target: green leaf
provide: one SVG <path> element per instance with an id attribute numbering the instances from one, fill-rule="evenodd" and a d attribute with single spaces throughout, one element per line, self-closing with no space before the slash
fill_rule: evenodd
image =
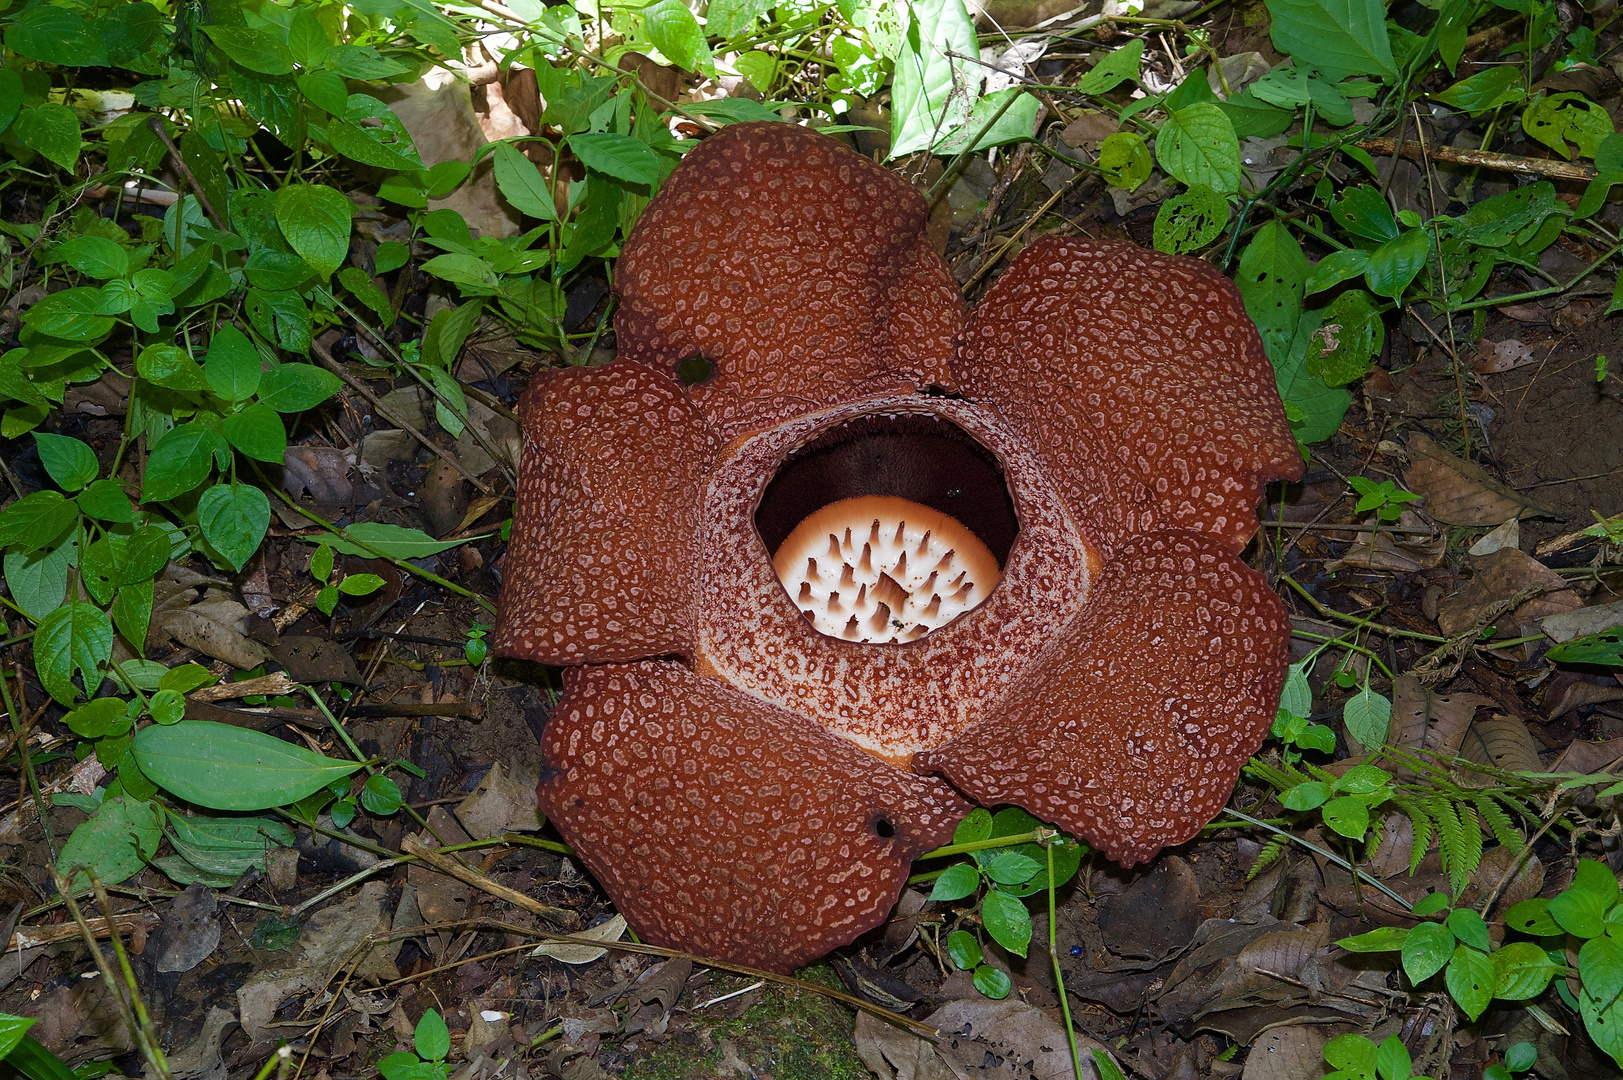
<path id="1" fill-rule="evenodd" d="M 467 542 L 466 538 L 440 542 L 420 530 L 382 523 L 364 522 L 349 526 L 345 531 L 354 541 L 333 534 L 326 534 L 320 537 L 321 542 L 344 554 L 366 558 L 374 557 L 378 554 L 404 559 L 414 559 L 432 555 Z"/>
<path id="2" fill-rule="evenodd" d="M 1266 0 L 1271 18 L 1271 37 L 1276 49 L 1295 58 L 1298 64 L 1350 73 L 1374 75 L 1388 81 L 1396 80 L 1398 73 L 1388 39 L 1385 7 L 1377 0 Z"/>
<path id="3" fill-rule="evenodd" d="M 511 143 L 504 141 L 496 144 L 493 154 L 494 175 L 501 193 L 514 208 L 531 217 L 546 221 L 557 221 L 555 202 L 539 169 L 519 150 Z"/>
<path id="4" fill-rule="evenodd" d="M 24 85 L 20 73 L 13 69 L 0 70 L 0 132 L 4 132 L 9 127 L 21 110 L 24 98 Z"/>
<path id="5" fill-rule="evenodd" d="M 450 252 L 426 261 L 419 267 L 424 271 L 459 286 L 492 292 L 497 288 L 498 282 L 493 268 L 489 262 L 476 256 L 460 252 Z"/>
<path id="6" fill-rule="evenodd" d="M 1141 58 L 1144 50 L 1144 41 L 1134 38 L 1121 48 L 1109 52 L 1091 69 L 1082 76 L 1077 87 L 1082 93 L 1095 95 L 1108 93 L 1123 81 L 1138 82 Z"/>
<path id="7" fill-rule="evenodd" d="M 1214 241 L 1222 234 L 1230 215 L 1230 208 L 1226 199 L 1205 184 L 1195 184 L 1164 202 L 1158 211 L 1153 230 L 1153 243 L 1156 250 L 1171 254 L 1184 254 L 1199 250 Z"/>
<path id="8" fill-rule="evenodd" d="M 386 583 L 383 578 L 374 574 L 360 573 L 347 576 L 337 585 L 341 594 L 349 596 L 364 596 L 376 591 Z"/>
<path id="9" fill-rule="evenodd" d="M 403 803 L 403 796 L 395 781 L 381 774 L 368 777 L 360 795 L 361 804 L 369 813 L 379 816 L 388 816 L 398 811 Z"/>
<path id="10" fill-rule="evenodd" d="M 1603 1004 L 1582 984 L 1578 995 L 1579 1010 L 1584 1019 L 1587 1032 L 1601 1050 L 1612 1056 L 1614 1060 L 1623 1059 L 1623 997 L 1615 999 L 1608 1005 Z"/>
<path id="11" fill-rule="evenodd" d="M 85 275 L 101 280 L 106 280 L 126 276 L 129 272 L 128 254 L 123 247 L 106 237 L 91 235 L 81 235 L 73 238 L 56 247 L 51 254 L 56 261 L 64 262 Z"/>
<path id="12" fill-rule="evenodd" d="M 1615 877 L 1606 864 L 1593 859 L 1578 859 L 1574 872 L 1572 887 L 1584 889 L 1598 896 L 1605 907 L 1611 907 L 1620 898 L 1620 887 Z"/>
<path id="13" fill-rule="evenodd" d="M 5 1015 L 0 1015 L 0 1060 L 4 1060 L 20 1043 L 29 1027 L 37 1022 L 36 1018 Z"/>
<path id="14" fill-rule="evenodd" d="M 688 71 L 701 72 L 711 66 L 711 54 L 703 31 L 694 15 L 682 0 L 657 0 L 642 10 L 645 29 L 651 44 L 677 67 Z"/>
<path id="15" fill-rule="evenodd" d="M 1367 750 L 1378 748 L 1385 742 L 1390 723 L 1392 706 L 1387 698 L 1365 686 L 1344 704 L 1344 721 L 1348 734 Z"/>
<path id="16" fill-rule="evenodd" d="M 1310 295 L 1329 289 L 1343 281 L 1363 275 L 1367 268 L 1369 260 L 1369 252 L 1354 247 L 1333 252 L 1321 259 L 1315 266 L 1305 285 L 1305 294 Z"/>
<path id="17" fill-rule="evenodd" d="M 1339 387 L 1354 381 L 1366 374 L 1384 344 L 1384 324 L 1371 295 L 1363 290 L 1351 289 L 1340 294 L 1320 315 L 1321 322 L 1311 335 L 1304 359 L 1304 369 L 1308 375 L 1320 377 L 1325 385 Z"/>
<path id="18" fill-rule="evenodd" d="M 1335 221 L 1356 236 L 1382 243 L 1398 238 L 1400 231 L 1389 203 L 1377 190 L 1365 184 L 1347 190 L 1331 207 L 1331 214 Z"/>
<path id="19" fill-rule="evenodd" d="M 117 884 L 139 872 L 158 849 L 162 836 L 163 812 L 157 804 L 115 795 L 105 800 L 90 820 L 77 827 L 63 845 L 57 863 L 58 872 L 66 876 L 79 867 L 87 868 L 105 885 Z M 69 891 L 87 888 L 90 880 L 83 872 L 71 875 Z"/>
<path id="20" fill-rule="evenodd" d="M 209 24 L 200 27 L 228 58 L 250 71 L 266 75 L 288 75 L 294 70 L 294 57 L 287 44 L 272 30 L 251 28 L 244 26 L 224 26 Z"/>
<path id="21" fill-rule="evenodd" d="M 1375 1061 L 1377 1074 L 1385 1080 L 1410 1080 L 1413 1066 L 1412 1058 L 1401 1039 L 1395 1034 L 1384 1040 L 1376 1050 Z"/>
<path id="22" fill-rule="evenodd" d="M 322 368 L 302 363 L 284 363 L 262 374 L 257 401 L 280 413 L 293 413 L 305 411 L 320 405 L 334 394 L 342 384 L 338 377 Z"/>
<path id="23" fill-rule="evenodd" d="M 295 83 L 299 90 L 310 103 L 337 118 L 341 118 L 346 114 L 349 94 L 342 76 L 332 71 L 307 71 L 296 78 Z"/>
<path id="24" fill-rule="evenodd" d="M 1472 909 L 1462 907 L 1451 912 L 1446 920 L 1446 925 L 1459 941 L 1483 952 L 1491 951 L 1491 943 L 1487 926 L 1481 916 Z"/>
<path id="25" fill-rule="evenodd" d="M 205 371 L 183 350 L 173 345 L 155 344 L 144 348 L 137 358 L 136 371 L 141 378 L 155 385 L 184 392 L 195 392 L 203 389 L 206 384 Z"/>
<path id="26" fill-rule="evenodd" d="M 425 1011 L 416 1026 L 414 1033 L 414 1047 L 419 1057 L 426 1061 L 439 1061 L 447 1057 L 450 1050 L 450 1039 L 447 1026 L 439 1013 L 432 1008 Z"/>
<path id="27" fill-rule="evenodd" d="M 1378 791 L 1391 781 L 1393 775 L 1378 767 L 1366 764 L 1352 767 L 1335 782 L 1336 791 L 1346 794 L 1370 794 Z"/>
<path id="28" fill-rule="evenodd" d="M 1153 160 L 1144 138 L 1135 132 L 1118 131 L 1108 136 L 1100 146 L 1098 166 L 1107 183 L 1130 192 L 1136 190 L 1149 176 L 1153 168 Z"/>
<path id="29" fill-rule="evenodd" d="M 1272 219 L 1261 228 L 1241 256 L 1236 278 L 1247 313 L 1256 324 L 1269 358 L 1282 358 L 1287 355 L 1299 321 L 1309 268 L 1301 246 L 1283 222 Z"/>
<path id="30" fill-rule="evenodd" d="M 177 852 L 195 867 L 208 873 L 230 877 L 240 876 L 251 868 L 264 869 L 266 854 L 272 846 L 291 846 L 295 837 L 292 830 L 280 822 L 261 818 L 219 818 L 203 816 L 189 817 L 175 814 L 169 816 L 170 838 Z"/>
<path id="31" fill-rule="evenodd" d="M 1488 68 L 1456 83 L 1444 91 L 1433 95 L 1433 99 L 1457 110 L 1464 111 L 1475 117 L 1502 105 L 1520 103 L 1525 97 L 1525 87 L 1520 66 L 1507 64 Z"/>
<path id="32" fill-rule="evenodd" d="M 229 465 L 230 449 L 224 438 L 217 432 L 194 421 L 174 428 L 161 439 L 149 454 L 143 479 L 142 501 L 164 501 L 192 490 L 207 479 L 217 460 Z"/>
<path id="33" fill-rule="evenodd" d="M 1588 939 L 1600 937 L 1605 930 L 1604 916 L 1608 904 L 1599 894 L 1582 888 L 1570 888 L 1549 901 L 1548 914 L 1565 931 L 1577 937 Z"/>
<path id="34" fill-rule="evenodd" d="M 1474 1022 L 1492 1001 L 1496 975 L 1493 964 L 1488 954 L 1461 944 L 1454 952 L 1445 974 L 1445 983 L 1450 993 L 1463 1012 Z"/>
<path id="35" fill-rule="evenodd" d="M 938 155 L 954 155 L 969 149 L 981 151 L 995 146 L 1032 139 L 1034 134 L 1041 102 L 1022 88 L 1012 87 L 981 97 L 961 126 L 936 143 L 932 150 Z M 970 149 L 969 140 L 977 136 L 974 146 Z"/>
<path id="36" fill-rule="evenodd" d="M 986 997 L 998 1000 L 1005 998 L 1012 990 L 1012 982 L 1007 974 L 989 965 L 982 964 L 973 971 L 972 984 Z"/>
<path id="37" fill-rule="evenodd" d="M 328 758 L 254 730 L 205 721 L 185 721 L 168 727 L 148 727 L 136 734 L 133 749 L 139 766 L 146 775 L 168 791 L 196 805 L 218 810 L 241 811 L 259 810 L 295 802 L 362 767 L 360 762 Z"/>
<path id="38" fill-rule="evenodd" d="M 159 690 L 172 690 L 182 695 L 203 687 L 216 684 L 219 680 L 203 665 L 193 662 L 189 662 L 167 670 L 160 678 Z"/>
<path id="39" fill-rule="evenodd" d="M 1531 936 L 1545 937 L 1563 933 L 1561 927 L 1549 914 L 1549 900 L 1545 898 L 1533 898 L 1516 903 L 1506 914 L 1506 927 Z"/>
<path id="40" fill-rule="evenodd" d="M 1007 850 L 994 853 L 987 861 L 985 868 L 987 876 L 993 881 L 1001 885 L 1020 885 L 1028 881 L 1042 868 L 1042 864 L 1029 856 L 1016 851 Z"/>
<path id="41" fill-rule="evenodd" d="M 259 353 L 247 336 L 234 326 L 227 324 L 217 330 L 210 342 L 209 350 L 204 360 L 203 369 L 209 388 L 222 399 L 233 402 L 246 401 L 254 395 L 260 385 L 262 360 Z"/>
<path id="42" fill-rule="evenodd" d="M 44 3 L 37 3 L 22 10 L 5 30 L 4 39 L 6 47 L 28 58 L 50 64 L 73 67 L 80 66 L 102 67 L 108 65 L 108 57 L 103 41 L 91 23 L 75 12 L 65 7 Z"/>
<path id="43" fill-rule="evenodd" d="M 962 0 L 942 0 L 938 3 L 906 5 L 907 23 L 901 47 L 894 59 L 892 94 L 892 158 L 931 148 L 939 139 L 960 127 L 968 117 L 983 74 L 971 59 L 980 56 L 975 31 Z"/>
<path id="44" fill-rule="evenodd" d="M 1324 805 L 1321 811 L 1326 824 L 1336 832 L 1353 839 L 1361 839 L 1369 828 L 1369 807 L 1363 800 L 1355 797 L 1340 797 L 1331 800 Z"/>
<path id="45" fill-rule="evenodd" d="M 130 539 L 124 554 L 123 580 L 132 582 L 154 577 L 164 569 L 173 552 L 173 544 L 168 531 L 158 525 L 148 525 L 135 533 Z"/>
<path id="46" fill-rule="evenodd" d="M 1522 124 L 1524 132 L 1571 160 L 1575 148 L 1581 157 L 1594 157 L 1604 139 L 1614 133 L 1614 126 L 1609 114 L 1602 108 L 1578 93 L 1557 93 L 1537 98 L 1523 113 Z"/>
<path id="47" fill-rule="evenodd" d="M 990 811 L 983 808 L 974 808 L 956 826 L 952 841 L 954 845 L 979 842 L 990 838 L 992 834 L 993 820 Z"/>
<path id="48" fill-rule="evenodd" d="M 1328 784 L 1316 781 L 1310 781 L 1293 786 L 1280 796 L 1281 805 L 1290 810 L 1297 811 L 1305 811 L 1314 809 L 1324 804 L 1332 794 L 1332 790 Z"/>
<path id="49" fill-rule="evenodd" d="M 151 578 L 120 586 L 111 609 L 111 614 L 118 631 L 125 639 L 138 647 L 144 646 L 154 604 L 155 588 Z"/>
<path id="50" fill-rule="evenodd" d="M 132 723 L 123 700 L 115 697 L 97 698 L 85 705 L 71 711 L 62 720 L 73 733 L 84 739 L 97 739 L 109 735 L 117 736 L 128 730 Z"/>
<path id="51" fill-rule="evenodd" d="M 41 461 L 47 473 L 64 491 L 73 492 L 82 489 L 96 478 L 99 466 L 95 453 L 89 445 L 75 438 L 35 432 L 34 437 Z"/>
<path id="52" fill-rule="evenodd" d="M 653 184 L 660 179 L 661 168 L 658 156 L 647 144 L 631 136 L 609 133 L 574 134 L 567 139 L 569 147 L 587 168 L 626 182 L 637 184 Z"/>
<path id="53" fill-rule="evenodd" d="M 356 267 L 346 266 L 339 270 L 338 277 L 341 284 L 368 307 L 378 320 L 381 326 L 386 329 L 393 325 L 395 317 L 388 295 L 376 286 L 368 274 Z"/>
<path id="54" fill-rule="evenodd" d="M 1407 929 L 1392 927 L 1382 927 L 1370 932 L 1338 940 L 1336 944 L 1347 951 L 1357 953 L 1366 953 L 1396 951 L 1401 949 L 1409 933 Z"/>
<path id="55" fill-rule="evenodd" d="M 287 45 L 291 56 L 299 65 L 307 69 L 320 68 L 325 64 L 329 48 L 333 44 L 327 32 L 311 8 L 300 8 L 295 12 L 289 25 Z"/>
<path id="56" fill-rule="evenodd" d="M 30 618 L 39 620 L 57 610 L 65 598 L 69 573 L 77 559 L 77 530 L 67 535 L 73 538 L 48 548 L 27 554 L 14 551 L 6 553 L 3 563 L 4 577 L 14 600 Z"/>
<path id="57" fill-rule="evenodd" d="M 342 264 L 347 255 L 354 205 L 339 192 L 324 185 L 290 184 L 277 191 L 275 206 L 276 220 L 291 247 L 325 279 Z"/>
<path id="58" fill-rule="evenodd" d="M 56 608 L 42 619 L 36 629 L 32 644 L 36 670 L 45 689 L 61 704 L 72 707 L 78 692 L 71 680 L 76 671 L 82 678 L 86 698 L 94 697 L 102 681 L 101 666 L 110 659 L 113 635 L 112 625 L 106 614 L 92 604 L 73 602 Z"/>
<path id="59" fill-rule="evenodd" d="M 983 961 L 983 953 L 979 943 L 971 932 L 958 930 L 949 934 L 947 944 L 949 957 L 959 970 L 972 970 Z"/>
<path id="60" fill-rule="evenodd" d="M 1021 900 L 996 888 L 991 888 L 982 901 L 982 918 L 988 933 L 1005 949 L 1021 957 L 1026 956 L 1032 930 L 1030 916 Z"/>
<path id="61" fill-rule="evenodd" d="M 1511 942 L 1493 952 L 1491 957 L 1495 974 L 1493 997 L 1509 1000 L 1523 1000 L 1536 997 L 1543 992 L 1552 978 L 1560 969 L 1550 961 L 1544 950 L 1532 942 Z"/>
<path id="62" fill-rule="evenodd" d="M 267 497 L 258 487 L 240 484 L 213 486 L 202 494 L 197 505 L 198 522 L 205 539 L 230 565 L 233 570 L 240 570 L 257 550 L 267 531 L 270 518 L 270 509 Z"/>
<path id="63" fill-rule="evenodd" d="M 1417 986 L 1443 968 L 1449 961 L 1450 955 L 1455 946 L 1455 937 L 1447 927 L 1435 922 L 1422 922 L 1409 930 L 1401 948 L 1402 965 L 1412 984 Z"/>
<path id="64" fill-rule="evenodd" d="M 221 433 L 231 445 L 249 457 L 278 465 L 283 461 L 286 449 L 286 431 L 281 417 L 270 407 L 262 403 L 252 403 L 237 413 L 227 416 L 221 423 Z"/>
<path id="65" fill-rule="evenodd" d="M 69 107 L 53 102 L 24 107 L 14 122 L 13 131 L 20 142 L 71 173 L 76 165 L 81 147 L 81 130 L 77 117 Z"/>
<path id="66" fill-rule="evenodd" d="M 1623 947 L 1608 937 L 1600 937 L 1589 940 L 1580 948 L 1578 959 L 1579 974 L 1584 987 L 1601 1007 L 1609 1006 L 1623 990 Z"/>
<path id="67" fill-rule="evenodd" d="M 327 126 L 327 135 L 334 149 L 344 156 L 366 165 L 390 170 L 416 170 L 422 168 L 422 161 L 413 154 L 407 155 L 405 145 L 397 148 L 384 142 L 382 135 L 374 136 L 374 132 L 382 129 L 360 126 L 345 119 L 333 118 Z"/>
<path id="68" fill-rule="evenodd" d="M 1429 247 L 1429 236 L 1423 228 L 1405 229 L 1399 237 L 1384 244 L 1369 255 L 1366 276 L 1371 290 L 1377 294 L 1397 300 L 1425 265 Z"/>
<path id="69" fill-rule="evenodd" d="M 1200 102 L 1170 113 L 1156 138 L 1156 156 L 1163 169 L 1174 178 L 1187 185 L 1205 185 L 1220 196 L 1238 192 L 1241 174 L 1238 142 L 1232 124 L 1225 113 L 1213 102 Z"/>

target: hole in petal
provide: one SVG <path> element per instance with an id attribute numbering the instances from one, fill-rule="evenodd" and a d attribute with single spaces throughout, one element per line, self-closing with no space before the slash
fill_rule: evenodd
<path id="1" fill-rule="evenodd" d="M 789 596 L 821 633 L 853 642 L 886 643 L 914 641 L 980 604 L 995 586 L 1019 528 L 1002 469 L 993 454 L 955 425 L 931 416 L 889 414 L 859 418 L 831 430 L 791 456 L 765 490 L 755 522 Z"/>
<path id="2" fill-rule="evenodd" d="M 871 827 L 874 833 L 881 838 L 891 838 L 895 836 L 896 832 L 894 825 L 887 817 L 878 816 L 871 822 Z"/>
<path id="3" fill-rule="evenodd" d="M 703 383 L 715 374 L 715 363 L 702 355 L 694 354 L 679 361 L 675 368 L 677 376 L 684 385 L 691 386 Z"/>

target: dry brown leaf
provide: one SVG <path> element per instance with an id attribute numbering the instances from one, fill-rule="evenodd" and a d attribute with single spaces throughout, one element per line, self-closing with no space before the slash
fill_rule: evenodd
<path id="1" fill-rule="evenodd" d="M 1394 745 L 1411 750 L 1425 750 L 1446 757 L 1455 756 L 1478 707 L 1493 706 L 1493 700 L 1487 696 L 1467 693 L 1438 694 L 1426 687 L 1413 675 L 1398 676 L 1394 684 L 1392 739 Z"/>
<path id="2" fill-rule="evenodd" d="M 1517 492 L 1493 478 L 1478 466 L 1448 453 L 1423 433 L 1414 433 L 1408 440 L 1407 449 L 1412 463 L 1404 479 L 1408 489 L 1425 497 L 1425 512 L 1434 519 L 1448 524 L 1472 526 L 1496 526 L 1516 516 L 1531 514 L 1560 518 L 1559 513 Z"/>
<path id="3" fill-rule="evenodd" d="M 1503 714 L 1496 714 L 1489 719 L 1473 722 L 1461 747 L 1459 756 L 1469 762 L 1512 772 L 1521 771 L 1543 771 L 1536 744 L 1522 720 Z M 1472 772 L 1467 772 L 1459 778 L 1468 786 L 1483 786 L 1494 782 L 1488 777 Z"/>
<path id="4" fill-rule="evenodd" d="M 1486 618 L 1506 630 L 1508 624 L 1527 627 L 1526 634 L 1538 633 L 1535 623 L 1544 617 L 1582 607 L 1582 599 L 1570 589 L 1564 579 L 1528 555 L 1514 548 L 1504 548 L 1485 556 L 1472 557 L 1470 561 L 1476 572 L 1456 593 L 1439 601 L 1437 621 L 1443 634 L 1450 637 L 1469 632 Z M 1492 608 L 1514 600 L 1519 595 L 1530 596 L 1510 613 L 1494 614 Z M 1502 632 L 1500 636 L 1523 636 Z"/>
<path id="5" fill-rule="evenodd" d="M 1042 1080 L 1070 1080 L 1074 1076 L 1064 1027 L 1044 1011 L 1014 998 L 999 1001 L 978 997 L 949 1002 L 923 1021 L 943 1031 L 940 1040 L 933 1047 L 928 1040 L 860 1012 L 856 1026 L 856 1046 L 865 1064 L 886 1080 L 938 1080 L 1001 1077 Z M 1090 1051 L 1104 1046 L 1078 1033 L 1077 1038 L 1083 1080 L 1098 1080 Z"/>
<path id="6" fill-rule="evenodd" d="M 1323 1048 L 1333 1034 L 1340 1033 L 1321 1024 L 1288 1024 L 1267 1029 L 1252 1043 L 1240 1080 L 1296 1080 L 1321 1074 L 1324 1070 Z"/>
<path id="7" fill-rule="evenodd" d="M 534 957 L 547 956 L 569 965 L 580 965 L 590 963 L 607 954 L 608 949 L 566 942 L 548 942 L 538 946 L 530 955 Z M 628 926 L 623 916 L 618 914 L 596 926 L 576 932 L 574 936 L 597 941 L 618 942 L 624 935 Z"/>
<path id="8" fill-rule="evenodd" d="M 1439 566 L 1446 552 L 1446 537 L 1440 534 L 1429 536 L 1415 535 L 1411 532 L 1395 533 L 1377 527 L 1375 518 L 1364 522 L 1371 526 L 1371 531 L 1358 533 L 1342 558 L 1326 563 L 1325 570 L 1332 571 L 1347 566 L 1399 573 L 1410 573 Z M 1396 525 L 1405 530 L 1424 530 L 1428 525 L 1413 510 L 1404 510 Z"/>
<path id="9" fill-rule="evenodd" d="M 1533 350 L 1518 339 L 1511 338 L 1497 342 L 1480 342 L 1470 357 L 1471 368 L 1479 374 L 1492 374 L 1505 372 L 1533 363 L 1537 358 Z"/>
<path id="10" fill-rule="evenodd" d="M 159 647 L 171 639 L 213 658 L 225 661 L 238 668 L 249 669 L 264 663 L 270 656 L 269 650 L 246 636 L 248 610 L 219 590 L 211 589 L 195 602 L 196 593 L 188 586 L 186 575 L 172 575 L 167 571 L 155 584 L 155 602 L 146 644 L 149 649 Z"/>
<path id="11" fill-rule="evenodd" d="M 479 840 L 487 840 L 507 832 L 538 831 L 542 826 L 535 795 L 536 778 L 509 774 L 498 762 L 491 767 L 474 791 L 455 808 L 455 815 L 472 838 Z"/>
<path id="12" fill-rule="evenodd" d="M 1611 603 L 1575 609 L 1546 616 L 1538 620 L 1541 630 L 1555 642 L 1566 642 L 1574 638 L 1600 633 L 1617 626 L 1623 625 L 1623 600 Z"/>
<path id="13" fill-rule="evenodd" d="M 1557 672 L 1545 685 L 1543 697 L 1544 712 L 1548 719 L 1554 720 L 1583 707 L 1615 701 L 1623 699 L 1623 690 L 1614 676 L 1567 670 Z"/>

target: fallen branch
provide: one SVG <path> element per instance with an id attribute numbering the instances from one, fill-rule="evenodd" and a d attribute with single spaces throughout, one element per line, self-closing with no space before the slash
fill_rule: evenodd
<path id="1" fill-rule="evenodd" d="M 1395 151 L 1405 158 L 1417 161 L 1429 160 L 1560 179 L 1590 181 L 1598 175 L 1593 166 L 1559 160 L 1533 158 L 1488 151 L 1434 145 L 1424 146 L 1417 142 L 1405 142 L 1399 151 L 1393 138 L 1373 138 L 1351 144 L 1374 155 L 1392 156 Z"/>

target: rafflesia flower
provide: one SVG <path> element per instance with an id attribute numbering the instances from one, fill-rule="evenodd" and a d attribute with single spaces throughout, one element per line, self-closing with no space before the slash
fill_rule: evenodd
<path id="1" fill-rule="evenodd" d="M 1232 284 L 1208 264 L 1116 242 L 1044 237 L 1021 253 L 971 313 L 925 234 L 926 203 L 907 183 L 832 139 L 786 123 L 733 125 L 694 148 L 644 212 L 617 265 L 616 361 L 537 377 L 521 402 L 525 446 L 495 645 L 498 654 L 565 666 L 562 695 L 544 733 L 540 805 L 645 940 L 784 972 L 882 923 L 917 855 L 945 842 L 971 803 L 1020 805 L 1130 866 L 1190 837 L 1220 810 L 1273 719 L 1287 662 L 1288 618 L 1266 581 L 1237 556 L 1254 533 L 1263 485 L 1302 470 L 1260 341 Z"/>

